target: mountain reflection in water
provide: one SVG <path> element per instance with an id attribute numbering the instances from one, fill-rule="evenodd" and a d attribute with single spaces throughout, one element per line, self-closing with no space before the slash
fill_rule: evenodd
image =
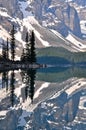
<path id="1" fill-rule="evenodd" d="M 86 128 L 86 69 L 84 68 L 75 68 L 71 67 L 65 68 L 59 67 L 61 68 L 48 68 L 35 70 L 35 69 L 22 70 L 16 71 L 18 70 L 13 70 L 8 72 L 2 71 L 0 74 L 0 130 L 45 130 L 43 129 L 50 130 L 67 130 L 69 129 L 74 130 L 76 129 L 81 130 L 85 130 Z"/>

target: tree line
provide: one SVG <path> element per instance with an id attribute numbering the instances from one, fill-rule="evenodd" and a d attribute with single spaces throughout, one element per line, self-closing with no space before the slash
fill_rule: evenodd
<path id="1" fill-rule="evenodd" d="M 22 53 L 20 58 L 20 62 L 27 63 L 25 62 L 32 63 L 36 63 L 36 59 L 35 44 L 35 35 L 33 29 L 30 34 L 27 32 L 26 33 L 25 41 L 26 45 L 25 43 L 25 48 L 22 49 Z M 16 54 L 16 50 L 15 37 L 15 29 L 13 24 L 10 35 L 11 36 L 10 41 L 9 43 L 8 39 L 7 37 L 7 41 L 5 44 L 3 40 L 2 47 L 2 56 L 1 54 L 0 58 L 3 62 L 7 61 L 16 62 L 15 58 Z M 11 55 L 11 59 L 9 56 L 9 52 Z"/>

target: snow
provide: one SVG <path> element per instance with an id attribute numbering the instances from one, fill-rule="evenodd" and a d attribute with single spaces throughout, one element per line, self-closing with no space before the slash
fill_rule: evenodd
<path id="1" fill-rule="evenodd" d="M 52 32 L 60 38 L 65 41 L 65 40 L 61 34 L 56 31 L 52 29 L 51 30 Z"/>
<path id="2" fill-rule="evenodd" d="M 72 2 L 74 0 L 67 0 L 64 2 Z"/>
<path id="3" fill-rule="evenodd" d="M 46 121 L 50 124 L 53 124 L 58 125 L 60 123 L 48 120 Z"/>
<path id="4" fill-rule="evenodd" d="M 42 102 L 44 103 L 41 103 L 41 108 L 47 109 L 46 102 Z"/>
<path id="5" fill-rule="evenodd" d="M 2 39 L 7 40 L 7 37 L 10 38 L 10 36 L 8 32 L 1 26 L 0 27 L 0 37 L 1 39 L 4 38 Z"/>
<path id="6" fill-rule="evenodd" d="M 79 109 L 84 110 L 86 110 L 86 106 L 85 108 L 84 103 L 86 103 L 86 96 L 83 96 L 80 98 Z"/>
<path id="7" fill-rule="evenodd" d="M 19 4 L 20 8 L 23 13 L 24 18 L 23 19 L 23 26 L 24 26 L 29 30 L 27 31 L 34 30 L 34 32 L 37 38 L 39 39 L 43 46 L 48 47 L 51 45 L 46 41 L 41 38 L 42 37 L 38 31 L 32 26 L 32 24 L 36 24 L 40 26 L 38 23 L 37 19 L 36 21 L 32 13 L 27 11 L 26 10 L 26 9 L 30 4 L 31 1 L 28 1 L 24 2 L 19 2 Z M 17 40 L 19 36 L 19 41 L 22 42 L 21 39 L 21 35 L 19 31 L 16 35 L 17 35 Z M 25 46 L 25 44 L 23 41 L 23 46 Z"/>
<path id="8" fill-rule="evenodd" d="M 46 41 L 41 38 L 42 37 L 41 34 L 30 24 L 38 24 L 40 26 L 33 16 L 29 16 L 29 17 L 24 19 L 23 21 L 23 25 L 27 27 L 26 28 L 29 30 L 27 31 L 34 30 L 35 35 L 40 41 L 43 46 L 48 47 L 51 45 Z"/>
<path id="9" fill-rule="evenodd" d="M 68 95 L 71 95 L 74 91 L 78 90 L 85 85 L 86 85 L 86 81 L 83 79 L 78 79 L 78 83 L 76 83 L 76 84 L 72 86 L 68 89 L 65 91 Z"/>
<path id="10" fill-rule="evenodd" d="M 7 111 L 5 110 L 1 111 L 0 112 L 0 116 L 6 116 Z"/>
<path id="11" fill-rule="evenodd" d="M 47 88 L 48 87 L 50 83 L 46 82 L 44 83 L 43 83 L 41 87 L 35 92 L 34 98 L 37 98 L 41 93 L 42 89 Z"/>
<path id="12" fill-rule="evenodd" d="M 15 93 L 18 98 L 21 94 L 21 89 L 26 85 L 24 84 L 23 84 L 17 88 L 15 88 Z"/>
<path id="13" fill-rule="evenodd" d="M 0 8 L 0 15 L 5 17 L 9 17 L 9 16 L 6 10 L 5 9 L 5 8 Z M 3 11 L 1 10 L 3 9 Z"/>
<path id="14" fill-rule="evenodd" d="M 53 103 L 49 103 L 47 104 L 49 107 L 53 107 L 55 105 Z"/>
<path id="15" fill-rule="evenodd" d="M 15 37 L 18 41 L 22 43 L 23 47 L 25 47 L 25 43 L 22 39 L 21 32 L 19 30 L 15 35 Z"/>
<path id="16" fill-rule="evenodd" d="M 74 45 L 78 47 L 76 48 L 78 48 L 82 51 L 84 51 L 82 52 L 86 51 L 86 45 L 80 42 L 76 39 L 75 39 L 71 33 L 69 33 L 67 37 L 65 38 L 73 44 Z"/>
<path id="17" fill-rule="evenodd" d="M 31 16 L 34 15 L 30 12 L 26 10 L 30 3 L 30 1 L 25 1 L 27 2 L 23 1 L 25 2 L 21 1 L 23 2 L 19 2 L 20 9 L 23 13 L 24 18 L 28 18 L 26 17 Z"/>
<path id="18" fill-rule="evenodd" d="M 42 38 L 41 40 L 41 36 L 40 33 L 35 30 L 35 34 L 38 39 L 39 39 L 43 46 L 48 47 L 51 45 L 46 41 L 45 42 Z"/>
<path id="19" fill-rule="evenodd" d="M 81 32 L 84 34 L 86 34 L 86 20 L 81 20 L 80 22 Z"/>

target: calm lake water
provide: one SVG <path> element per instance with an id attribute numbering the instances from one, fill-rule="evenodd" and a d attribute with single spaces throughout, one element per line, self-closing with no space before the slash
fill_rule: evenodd
<path id="1" fill-rule="evenodd" d="M 86 68 L 74 67 L 70 67 L 64 66 L 66 67 L 61 67 L 43 68 L 35 70 L 32 69 L 28 70 L 14 70 L 7 72 L 6 71 L 0 72 L 0 130 L 86 130 Z"/>

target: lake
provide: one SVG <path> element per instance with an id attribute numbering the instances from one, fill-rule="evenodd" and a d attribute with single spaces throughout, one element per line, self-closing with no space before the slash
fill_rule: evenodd
<path id="1" fill-rule="evenodd" d="M 3 69 L 1 73 L 0 71 L 0 130 L 86 130 L 86 68 L 82 67 L 66 66 L 60 66 L 56 67 L 52 66 L 54 67 L 43 68 L 37 69 L 19 70 L 5 71 Z"/>

